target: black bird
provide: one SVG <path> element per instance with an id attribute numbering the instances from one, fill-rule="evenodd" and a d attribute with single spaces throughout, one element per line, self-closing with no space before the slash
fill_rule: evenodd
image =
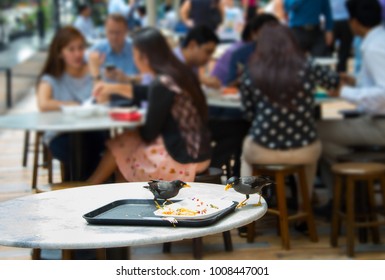
<path id="1" fill-rule="evenodd" d="M 180 180 L 168 181 L 156 180 L 152 180 L 148 182 L 148 186 L 144 186 L 144 188 L 149 189 L 154 195 L 154 199 L 155 203 L 158 208 L 161 208 L 157 201 L 157 199 L 161 199 L 165 200 L 163 204 L 167 203 L 165 202 L 171 202 L 167 200 L 178 195 L 179 191 L 183 188 L 190 187 L 188 184 Z"/>
<path id="2" fill-rule="evenodd" d="M 267 177 L 259 176 L 258 177 L 252 176 L 244 176 L 239 178 L 237 177 L 232 177 L 227 180 L 227 184 L 225 190 L 232 188 L 238 192 L 246 195 L 246 199 L 239 203 L 236 208 L 239 208 L 245 206 L 250 194 L 258 193 L 260 196 L 258 203 L 254 206 L 261 206 L 262 189 L 267 186 L 274 184 L 274 182 Z"/>

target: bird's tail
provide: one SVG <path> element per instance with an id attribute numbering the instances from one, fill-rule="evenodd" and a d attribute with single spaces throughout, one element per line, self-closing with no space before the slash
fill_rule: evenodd
<path id="1" fill-rule="evenodd" d="M 143 188 L 150 189 L 150 186 L 146 185 L 147 186 L 143 186 Z"/>
<path id="2" fill-rule="evenodd" d="M 264 176 L 258 176 L 261 178 L 265 180 L 266 181 L 266 185 L 276 184 L 275 183 L 275 181 L 270 178 L 272 177 Z"/>

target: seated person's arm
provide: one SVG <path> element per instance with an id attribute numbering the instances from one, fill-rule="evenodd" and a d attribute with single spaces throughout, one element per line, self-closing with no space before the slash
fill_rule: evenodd
<path id="1" fill-rule="evenodd" d="M 229 71 L 226 83 L 227 86 L 238 86 L 240 82 L 239 79 L 240 78 L 242 73 L 243 73 L 244 67 L 240 62 L 241 61 L 240 58 L 239 52 L 234 52 L 232 56 L 231 57 L 229 67 Z"/>
<path id="2" fill-rule="evenodd" d="M 106 68 L 104 74 L 107 79 L 110 80 L 116 81 L 118 83 L 140 83 L 142 79 L 140 75 L 130 75 L 132 76 L 127 75 L 121 70 L 117 68 L 111 69 Z"/>
<path id="3" fill-rule="evenodd" d="M 50 84 L 46 82 L 43 81 L 39 83 L 37 90 L 37 101 L 39 110 L 43 112 L 52 111 L 57 111 L 61 109 L 60 107 L 64 105 L 69 106 L 74 105 L 78 105 L 80 104 L 74 101 L 61 101 L 53 99 L 52 92 L 52 88 Z"/>
<path id="4" fill-rule="evenodd" d="M 134 98 L 133 97 L 133 92 L 132 85 L 128 84 L 113 84 L 101 82 L 97 82 L 94 86 L 92 94 L 96 99 L 98 103 L 105 103 L 109 102 L 110 99 L 113 94 L 117 94 L 121 96 L 130 99 Z"/>
<path id="5" fill-rule="evenodd" d="M 385 57 L 380 51 L 373 50 L 365 54 L 365 64 L 367 65 L 368 69 L 372 76 L 373 81 L 373 85 L 369 86 L 357 87 L 353 87 L 343 84 L 340 95 L 343 98 L 360 106 L 364 110 L 368 112 L 378 113 L 385 114 L 385 67 L 382 66 L 385 65 Z"/>
<path id="6" fill-rule="evenodd" d="M 199 75 L 199 79 L 202 85 L 204 85 L 210 88 L 218 89 L 221 88 L 222 84 L 220 80 L 217 77 L 213 76 L 209 76 L 202 71 L 202 73 L 200 70 Z"/>
<path id="7" fill-rule="evenodd" d="M 99 82 L 94 85 L 93 91 L 93 95 L 96 99 L 98 103 L 105 103 L 109 102 L 112 98 L 119 99 L 133 99 L 132 103 L 139 106 L 142 100 L 147 100 L 148 88 L 147 86 L 134 86 L 130 84 L 114 84 L 102 82 Z"/>
<path id="8" fill-rule="evenodd" d="M 88 64 L 90 73 L 92 77 L 100 79 L 101 77 L 100 69 L 103 64 L 105 60 L 105 54 L 103 54 L 95 50 L 92 51 L 91 50 L 88 56 Z"/>
<path id="9" fill-rule="evenodd" d="M 174 99 L 175 94 L 162 85 L 158 84 L 151 88 L 148 94 L 148 106 L 146 118 L 146 122 L 144 126 L 140 128 L 141 135 L 144 141 L 150 142 L 156 139 L 161 133 L 165 123 L 170 113 L 171 109 Z"/>

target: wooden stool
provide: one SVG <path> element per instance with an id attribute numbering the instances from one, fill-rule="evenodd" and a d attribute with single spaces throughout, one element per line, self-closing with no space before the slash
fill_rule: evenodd
<path id="1" fill-rule="evenodd" d="M 36 192 L 38 193 L 42 193 L 50 191 L 62 190 L 75 187 L 79 187 L 86 186 L 88 182 L 61 182 L 63 183 L 51 184 L 37 187 Z M 65 260 L 73 260 L 74 258 L 74 254 L 75 250 L 62 250 L 62 259 Z M 106 249 L 96 249 L 96 258 L 99 260 L 105 260 L 106 258 Z M 32 259 L 35 260 L 40 260 L 41 258 L 41 249 L 33 249 L 32 254 Z"/>
<path id="2" fill-rule="evenodd" d="M 278 209 L 268 209 L 267 212 L 279 216 L 279 226 L 282 243 L 282 247 L 288 251 L 290 248 L 289 225 L 289 221 L 296 220 L 306 219 L 307 225 L 309 232 L 310 240 L 313 242 L 318 242 L 318 238 L 314 219 L 310 201 L 306 179 L 305 168 L 301 165 L 253 165 L 253 175 L 257 176 L 260 175 L 274 177 L 276 182 L 275 186 L 276 190 L 277 205 Z M 286 202 L 285 178 L 291 175 L 298 175 L 300 192 L 305 210 L 303 212 L 292 215 L 288 215 L 287 203 Z M 247 235 L 248 242 L 253 242 L 254 238 L 254 233 L 255 223 L 248 226 Z"/>
<path id="3" fill-rule="evenodd" d="M 370 162 L 385 163 L 385 152 L 354 152 L 348 154 L 342 155 L 337 157 L 337 161 L 341 163 L 346 162 L 352 162 L 363 163 Z"/>
<path id="4" fill-rule="evenodd" d="M 222 169 L 218 168 L 210 167 L 206 172 L 196 175 L 194 182 L 221 184 Z M 193 244 L 193 253 L 194 259 L 202 259 L 203 255 L 203 237 L 197 238 L 192 238 Z M 233 251 L 233 247 L 232 242 L 230 231 L 226 231 L 222 233 L 224 242 L 225 251 L 230 252 L 228 251 Z M 163 253 L 171 253 L 171 242 L 163 243 Z"/>
<path id="5" fill-rule="evenodd" d="M 332 215 L 331 244 L 334 247 L 338 246 L 338 238 L 341 221 L 342 218 L 346 219 L 347 251 L 348 256 L 353 257 L 354 255 L 355 228 L 366 227 L 370 227 L 372 230 L 372 234 L 374 243 L 379 243 L 380 241 L 379 226 L 385 223 L 377 220 L 375 209 L 375 196 L 373 182 L 378 179 L 381 183 L 383 206 L 385 206 L 385 165 L 377 163 L 339 163 L 332 166 L 332 170 L 335 176 L 335 182 L 333 198 L 334 201 Z M 363 182 L 367 183 L 368 204 L 369 204 L 368 222 L 356 222 L 355 203 L 355 190 L 357 182 Z M 346 194 L 344 200 L 346 204 L 346 214 L 341 213 L 342 187 L 343 187 L 342 180 L 346 179 Z"/>

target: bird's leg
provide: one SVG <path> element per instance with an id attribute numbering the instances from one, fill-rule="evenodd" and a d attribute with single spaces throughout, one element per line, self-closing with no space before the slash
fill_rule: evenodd
<path id="1" fill-rule="evenodd" d="M 167 199 L 165 199 L 162 205 L 163 207 L 167 205 L 167 202 L 169 204 L 173 204 L 173 202 Z"/>
<path id="2" fill-rule="evenodd" d="M 156 199 L 154 199 L 154 203 L 155 203 L 157 209 L 163 209 L 163 207 L 159 205 L 159 204 Z"/>
<path id="3" fill-rule="evenodd" d="M 262 197 L 262 193 L 261 192 L 257 194 L 259 194 L 259 199 L 258 203 L 253 205 L 254 206 L 258 207 L 256 206 L 262 206 L 261 199 Z"/>
<path id="4" fill-rule="evenodd" d="M 249 199 L 249 195 L 246 195 L 246 199 L 240 202 L 236 207 L 236 208 L 240 208 L 245 206 L 246 205 L 246 201 Z"/>
<path id="5" fill-rule="evenodd" d="M 163 204 L 164 207 L 166 204 L 166 203 L 173 204 L 173 202 L 167 199 L 166 198 Z"/>

